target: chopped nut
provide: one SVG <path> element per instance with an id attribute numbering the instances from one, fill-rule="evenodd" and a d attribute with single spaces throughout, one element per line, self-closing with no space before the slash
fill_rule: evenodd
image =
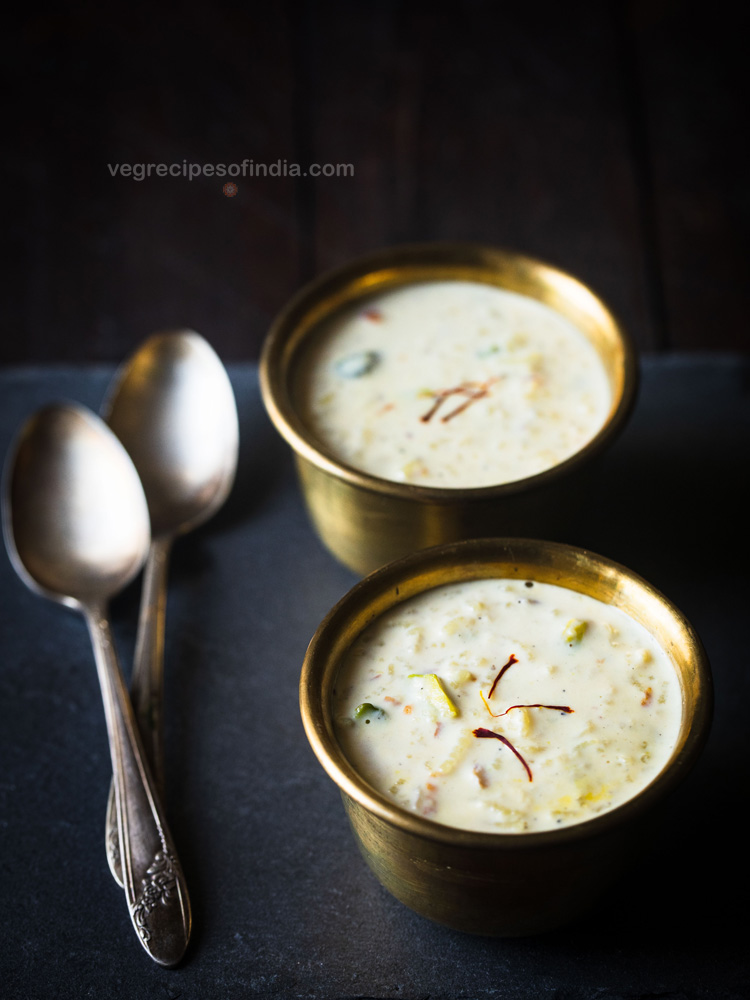
<path id="1" fill-rule="evenodd" d="M 413 674 L 407 675 L 411 678 L 421 678 L 424 682 L 423 689 L 425 696 L 431 705 L 437 710 L 439 714 L 446 716 L 459 716 L 459 711 L 447 692 L 440 678 L 435 673 L 429 674 Z"/>
<path id="2" fill-rule="evenodd" d="M 577 619 L 570 619 L 563 630 L 562 636 L 565 641 L 571 644 L 576 643 L 581 641 L 587 629 L 587 622 Z"/>
<path id="3" fill-rule="evenodd" d="M 462 616 L 458 616 L 448 621 L 444 626 L 443 631 L 449 635 L 455 634 L 469 627 L 475 623 Z"/>
<path id="4" fill-rule="evenodd" d="M 451 684 L 454 686 L 459 686 L 476 680 L 476 675 L 465 669 L 460 669 L 451 678 Z"/>
<path id="5" fill-rule="evenodd" d="M 383 709 L 366 702 L 359 705 L 354 712 L 354 718 L 357 720 L 364 720 L 368 725 L 372 719 L 382 719 L 386 717 L 386 713 Z"/>
<path id="6" fill-rule="evenodd" d="M 476 777 L 481 788 L 486 788 L 489 784 L 489 780 L 487 777 L 485 769 L 479 765 L 475 764 L 472 769 L 472 772 Z"/>
<path id="7" fill-rule="evenodd" d="M 404 465 L 401 469 L 401 475 L 406 480 L 412 480 L 420 476 L 424 476 L 429 474 L 429 469 L 421 459 L 414 459 Z"/>
<path id="8" fill-rule="evenodd" d="M 380 357 L 376 351 L 362 351 L 348 356 L 337 361 L 334 367 L 337 375 L 346 379 L 352 379 L 361 377 L 373 370 L 380 361 Z"/>

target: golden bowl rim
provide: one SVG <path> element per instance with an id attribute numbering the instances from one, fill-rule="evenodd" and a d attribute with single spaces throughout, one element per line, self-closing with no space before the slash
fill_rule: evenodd
<path id="1" fill-rule="evenodd" d="M 586 549 L 564 543 L 525 538 L 478 538 L 443 544 L 410 553 L 376 570 L 354 584 L 321 621 L 308 646 L 303 663 L 299 686 L 300 713 L 307 739 L 317 759 L 342 794 L 385 823 L 415 837 L 451 846 L 479 850 L 533 850 L 604 836 L 625 827 L 654 808 L 682 782 L 697 761 L 709 736 L 713 712 L 713 680 L 708 656 L 695 629 L 674 603 L 644 578 L 618 562 Z M 585 562 L 619 583 L 626 581 L 665 612 L 695 663 L 699 689 L 692 718 L 683 718 L 678 746 L 659 774 L 631 799 L 603 813 L 577 823 L 550 830 L 516 833 L 496 833 L 467 830 L 444 825 L 402 808 L 367 783 L 348 760 L 335 737 L 331 707 L 324 704 L 332 682 L 326 683 L 331 635 L 391 590 L 398 597 L 363 622 L 352 639 L 385 610 L 439 583 L 416 589 L 400 597 L 400 587 L 422 574 L 449 568 L 468 570 L 480 564 L 510 563 L 547 556 L 542 565 L 550 571 L 569 560 Z"/>
<path id="2" fill-rule="evenodd" d="M 480 500 L 499 498 L 544 486 L 586 464 L 605 449 L 625 426 L 634 408 L 639 382 L 637 351 L 629 333 L 605 301 L 580 279 L 553 264 L 517 251 L 472 241 L 433 241 L 391 245 L 359 256 L 338 267 L 326 270 L 298 290 L 275 317 L 264 340 L 259 363 L 259 378 L 262 400 L 272 423 L 298 456 L 330 475 L 356 487 L 396 498 L 437 504 L 454 502 L 462 497 Z M 500 265 L 508 269 L 523 268 L 562 282 L 590 300 L 603 315 L 617 336 L 622 350 L 622 386 L 620 395 L 604 425 L 583 447 L 563 461 L 534 475 L 503 483 L 480 487 L 438 487 L 398 482 L 373 475 L 341 461 L 315 438 L 296 413 L 287 381 L 296 350 L 284 361 L 286 346 L 304 318 L 327 295 L 367 279 L 380 272 L 403 270 L 409 267 L 442 267 L 473 270 L 477 279 Z M 380 288 L 409 283 L 408 279 L 383 283 Z M 352 302 L 369 294 L 361 291 L 346 300 Z M 328 314 L 343 306 L 339 300 Z M 498 282 L 498 286 L 515 289 Z"/>

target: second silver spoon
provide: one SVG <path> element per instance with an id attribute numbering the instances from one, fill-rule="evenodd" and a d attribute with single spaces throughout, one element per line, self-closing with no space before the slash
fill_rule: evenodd
<path id="1" fill-rule="evenodd" d="M 169 552 L 176 537 L 198 526 L 218 510 L 230 491 L 236 472 L 239 435 L 235 399 L 226 370 L 210 345 L 193 330 L 175 330 L 153 334 L 116 374 L 102 409 L 102 415 L 128 451 L 139 474 L 148 503 L 152 540 L 145 568 L 131 690 L 131 696 L 144 746 L 162 797 L 164 785 L 163 746 L 163 684 L 164 640 Z M 107 857 L 113 876 L 122 885 L 121 857 L 113 793 L 109 797 L 106 822 Z"/>

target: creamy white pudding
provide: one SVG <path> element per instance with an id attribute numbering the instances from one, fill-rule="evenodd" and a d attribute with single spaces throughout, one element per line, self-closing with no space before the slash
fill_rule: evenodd
<path id="1" fill-rule="evenodd" d="M 675 748 L 682 720 L 682 696 L 677 674 L 668 656 L 648 631 L 619 609 L 567 588 L 531 581 L 484 579 L 441 586 L 404 602 L 374 621 L 355 642 L 337 676 L 333 705 L 337 737 L 348 759 L 367 782 L 403 807 L 449 826 L 479 831 L 515 833 L 553 829 L 587 820 L 632 798 L 659 774 Z"/>
<path id="2" fill-rule="evenodd" d="M 480 282 L 449 280 L 413 283 L 385 291 L 333 315 L 314 332 L 299 368 L 295 392 L 303 419 L 324 447 L 340 460 L 360 470 L 388 480 L 435 487 L 476 488 L 521 480 L 557 465 L 583 448 L 604 426 L 612 407 L 612 392 L 605 367 L 589 338 L 565 317 L 535 299 Z"/>

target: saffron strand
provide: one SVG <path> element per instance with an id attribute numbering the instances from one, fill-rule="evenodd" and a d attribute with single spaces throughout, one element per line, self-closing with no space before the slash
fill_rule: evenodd
<path id="1" fill-rule="evenodd" d="M 524 758 L 508 739 L 502 735 L 481 727 L 473 730 L 473 736 L 480 738 L 495 738 L 509 748 L 521 763 L 525 769 L 528 775 L 529 781 L 533 781 L 532 771 Z"/>

